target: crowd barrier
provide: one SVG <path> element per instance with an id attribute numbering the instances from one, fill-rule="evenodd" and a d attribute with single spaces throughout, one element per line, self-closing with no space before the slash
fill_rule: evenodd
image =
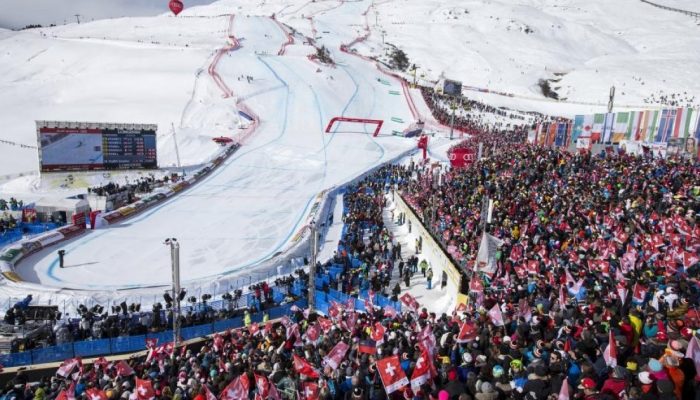
<path id="1" fill-rule="evenodd" d="M 89 357 L 130 353 L 145 350 L 146 339 L 157 339 L 160 344 L 172 341 L 174 333 L 170 330 L 157 333 L 151 333 L 144 335 L 128 336 L 106 339 L 80 341 L 18 353 L 0 354 L 0 363 L 5 367 L 12 367 L 61 361 L 75 357 Z M 243 317 L 239 316 L 231 319 L 223 320 L 201 325 L 181 328 L 181 340 L 188 340 L 244 326 Z M 303 309 L 309 304 L 306 298 L 266 310 L 270 319 L 277 319 L 290 313 L 293 305 Z M 251 322 L 262 322 L 264 312 L 259 312 L 251 315 Z"/>

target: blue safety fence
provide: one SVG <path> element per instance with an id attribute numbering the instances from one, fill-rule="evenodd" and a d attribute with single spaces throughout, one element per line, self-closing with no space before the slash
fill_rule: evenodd
<path id="1" fill-rule="evenodd" d="M 5 367 L 12 367 L 61 361 L 78 356 L 83 357 L 92 357 L 106 355 L 129 353 L 145 350 L 146 339 L 156 338 L 160 344 L 171 342 L 173 338 L 172 330 L 158 333 L 103 339 L 80 341 L 18 353 L 0 354 L 0 364 Z M 184 341 L 244 326 L 242 316 L 206 324 L 181 328 L 181 336 Z M 302 299 L 294 302 L 266 310 L 270 319 L 276 319 L 289 314 L 291 307 L 295 305 L 300 308 L 305 308 L 309 305 L 307 299 Z M 262 322 L 265 312 L 259 312 L 251 315 L 252 322 Z"/>

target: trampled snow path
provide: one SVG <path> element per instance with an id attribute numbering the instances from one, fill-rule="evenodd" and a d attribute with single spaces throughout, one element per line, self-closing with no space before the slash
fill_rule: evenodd
<path id="1" fill-rule="evenodd" d="M 260 117 L 260 125 L 250 142 L 203 182 L 170 200 L 116 226 L 92 232 L 65 244 L 67 269 L 58 268 L 55 249 L 40 252 L 19 264 L 18 273 L 25 279 L 51 288 L 54 304 L 69 296 L 73 301 L 90 298 L 100 301 L 163 292 L 159 287 L 170 283 L 168 248 L 162 244 L 166 237 L 176 237 L 181 244 L 181 263 L 184 286 L 211 292 L 233 285 L 238 277 L 254 276 L 260 272 L 259 264 L 291 246 L 290 240 L 304 225 L 312 203 L 323 190 L 344 183 L 373 167 L 398 156 L 415 147 L 414 140 L 385 136 L 374 138 L 366 133 L 373 128 L 359 125 L 341 125 L 331 135 L 323 132 L 330 117 L 342 115 L 387 120 L 383 133 L 404 129 L 412 118 L 403 97 L 390 95 L 389 90 L 400 90 L 398 83 L 389 88 L 379 82 L 380 73 L 369 63 L 336 50 L 338 45 L 352 38 L 326 33 L 327 45 L 338 64 L 337 68 L 318 67 L 304 56 L 276 55 L 288 38 L 270 18 L 236 16 L 234 30 L 242 48 L 222 56 L 217 69 L 219 75 L 239 98 Z M 352 18 L 355 11 L 367 9 L 370 2 L 349 3 L 346 18 Z M 14 285 L 2 289 L 19 296 L 23 289 Z M 407 121 L 403 124 L 389 122 L 392 117 Z M 252 83 L 238 77 L 253 75 Z M 116 292 L 120 289 L 132 289 L 126 292 Z"/>
<path id="2" fill-rule="evenodd" d="M 454 305 L 455 299 L 450 296 L 446 289 L 440 289 L 440 276 L 436 272 L 432 282 L 432 289 L 427 289 L 427 280 L 421 273 L 419 268 L 417 273 L 414 274 L 410 280 L 410 287 L 406 288 L 404 280 L 399 277 L 398 266 L 397 262 L 393 271 L 392 279 L 389 290 L 391 291 L 396 283 L 398 282 L 401 288 L 401 292 L 399 296 L 408 291 L 418 302 L 422 307 L 426 308 L 428 312 L 433 312 L 439 315 L 453 311 L 450 307 Z M 394 236 L 394 238 L 402 245 L 402 257 L 405 261 L 411 256 L 416 254 L 416 248 L 415 243 L 417 236 L 414 229 L 410 234 L 408 231 L 408 224 L 398 225 L 396 222 L 399 215 L 395 215 L 392 219 L 392 211 L 395 207 L 392 201 L 392 195 L 387 195 L 387 206 L 383 212 L 383 218 L 385 225 Z M 417 255 L 420 261 L 425 259 L 430 263 L 432 263 L 427 251 Z"/>

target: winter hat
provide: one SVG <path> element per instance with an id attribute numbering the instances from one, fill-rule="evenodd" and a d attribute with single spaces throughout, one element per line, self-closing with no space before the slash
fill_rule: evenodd
<path id="1" fill-rule="evenodd" d="M 453 381 L 457 379 L 457 373 L 455 369 L 451 369 L 448 373 L 448 379 L 449 381 Z"/>
<path id="2" fill-rule="evenodd" d="M 489 382 L 483 382 L 480 387 L 482 393 L 491 393 L 494 391 L 493 388 L 492 384 Z"/>
<path id="3" fill-rule="evenodd" d="M 653 383 L 653 381 L 649 373 L 650 372 L 644 371 L 642 372 L 640 372 L 638 376 L 639 381 L 643 384 L 649 384 Z"/>
<path id="4" fill-rule="evenodd" d="M 589 378 L 583 378 L 580 383 L 578 387 L 580 389 L 595 389 L 596 385 L 595 381 L 593 379 Z"/>
<path id="5" fill-rule="evenodd" d="M 492 374 L 494 377 L 495 378 L 499 378 L 504 374 L 504 370 L 502 366 L 498 365 L 495 365 L 492 370 Z"/>
<path id="6" fill-rule="evenodd" d="M 658 372 L 662 371 L 663 368 L 661 364 L 658 360 L 654 359 L 650 359 L 648 363 L 648 368 L 649 366 L 650 371 L 654 372 Z"/>
<path id="7" fill-rule="evenodd" d="M 444 390 L 441 390 L 438 394 L 438 400 L 449 400 L 449 396 L 450 397 L 448 392 Z"/>

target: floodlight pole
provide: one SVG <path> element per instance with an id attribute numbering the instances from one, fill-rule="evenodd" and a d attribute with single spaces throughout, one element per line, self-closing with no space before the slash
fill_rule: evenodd
<path id="1" fill-rule="evenodd" d="M 180 294 L 181 290 L 180 283 L 180 273 L 179 244 L 176 238 L 166 239 L 165 244 L 170 246 L 171 252 L 172 282 L 172 290 L 174 303 L 173 307 L 173 339 L 174 349 L 178 347 L 180 335 L 180 316 L 181 312 L 180 301 Z"/>

